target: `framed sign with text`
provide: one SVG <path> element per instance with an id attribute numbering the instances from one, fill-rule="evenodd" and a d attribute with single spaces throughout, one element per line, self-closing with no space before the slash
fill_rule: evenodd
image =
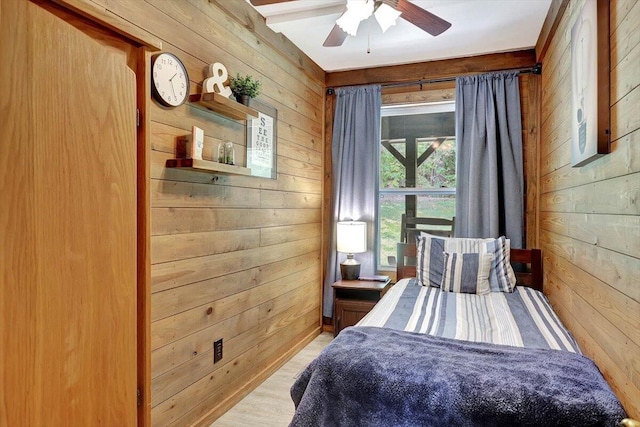
<path id="1" fill-rule="evenodd" d="M 259 117 L 251 120 L 247 120 L 247 152 L 246 161 L 247 167 L 251 169 L 251 175 L 273 179 L 277 179 L 277 110 L 274 108 L 256 100 L 252 99 L 251 103 L 251 107 L 259 112 Z"/>

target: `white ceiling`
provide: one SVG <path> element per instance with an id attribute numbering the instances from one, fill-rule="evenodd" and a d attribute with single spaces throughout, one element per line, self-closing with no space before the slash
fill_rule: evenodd
<path id="1" fill-rule="evenodd" d="M 452 23 L 452 27 L 437 37 L 433 37 L 401 18 L 384 35 L 373 16 L 362 22 L 355 37 L 348 36 L 341 47 L 322 47 L 323 42 L 344 9 L 347 0 L 296 0 L 256 8 L 266 19 L 267 25 L 276 32 L 281 32 L 326 71 L 336 71 L 478 55 L 483 54 L 525 49 L 534 47 L 552 0 L 409 0 L 414 4 Z"/>

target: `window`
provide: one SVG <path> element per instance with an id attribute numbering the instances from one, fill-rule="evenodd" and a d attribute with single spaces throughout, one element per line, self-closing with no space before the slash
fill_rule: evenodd
<path id="1" fill-rule="evenodd" d="M 451 218 L 455 216 L 456 158 L 455 129 L 455 102 L 394 106 L 383 106 L 381 113 L 381 137 L 379 161 L 378 225 L 378 269 L 395 269 L 396 244 L 400 238 L 401 215 L 405 213 L 409 216 Z"/>

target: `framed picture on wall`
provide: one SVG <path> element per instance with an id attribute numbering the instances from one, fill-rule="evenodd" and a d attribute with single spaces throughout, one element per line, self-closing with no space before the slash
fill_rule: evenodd
<path id="1" fill-rule="evenodd" d="M 610 152 L 609 96 L 609 0 L 586 0 L 571 29 L 570 51 L 571 59 L 571 166 L 580 167 Z"/>
<path id="2" fill-rule="evenodd" d="M 273 179 L 277 179 L 277 110 L 266 104 L 255 100 L 251 100 L 251 107 L 259 112 L 259 117 L 251 120 L 247 120 L 247 154 L 246 159 L 247 167 L 251 169 L 251 175 Z"/>

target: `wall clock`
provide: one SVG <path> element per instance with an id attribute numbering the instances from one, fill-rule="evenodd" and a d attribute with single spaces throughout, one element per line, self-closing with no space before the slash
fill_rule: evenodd
<path id="1" fill-rule="evenodd" d="M 168 107 L 175 107 L 183 104 L 187 99 L 189 95 L 189 79 L 187 71 L 184 65 L 175 55 L 166 52 L 152 56 L 152 68 L 151 79 L 153 96 L 161 104 Z"/>

